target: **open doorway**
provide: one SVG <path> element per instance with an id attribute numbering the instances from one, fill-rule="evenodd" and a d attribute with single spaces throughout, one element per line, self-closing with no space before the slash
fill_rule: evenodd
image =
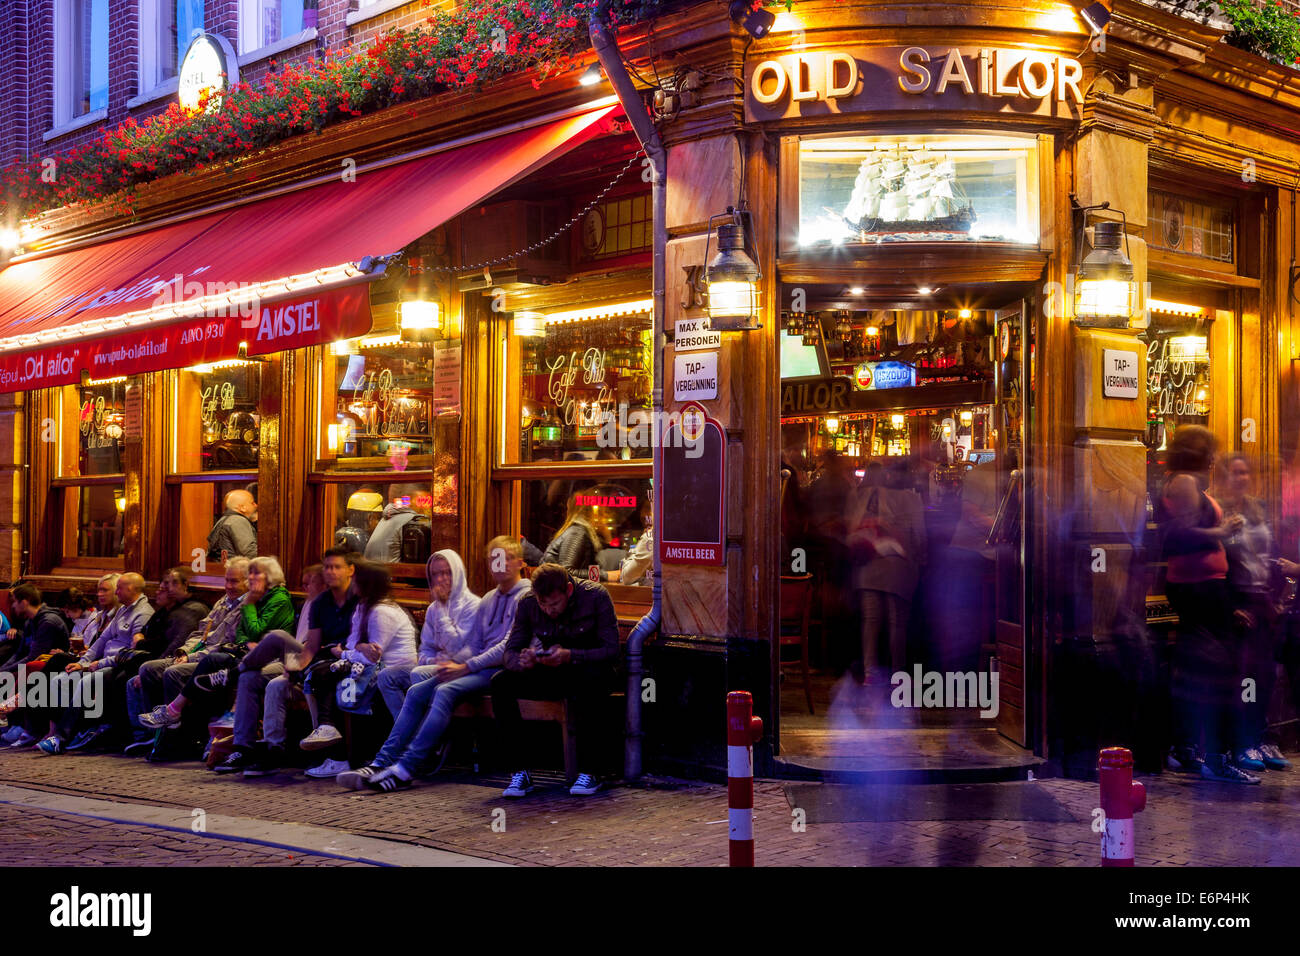
<path id="1" fill-rule="evenodd" d="M 841 308 L 842 302 L 782 315 L 780 492 L 781 637 L 778 648 L 779 760 L 812 771 L 914 771 L 923 774 L 975 768 L 1017 777 L 1036 761 L 1025 747 L 1025 569 L 1027 429 L 1033 394 L 1033 333 L 1019 288 L 1002 290 L 997 300 L 954 287 L 925 308 Z"/>

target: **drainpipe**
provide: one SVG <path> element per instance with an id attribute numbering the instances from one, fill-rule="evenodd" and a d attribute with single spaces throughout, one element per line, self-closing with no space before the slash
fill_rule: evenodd
<path id="1" fill-rule="evenodd" d="M 654 241 L 652 266 L 654 363 L 652 401 L 652 417 L 657 433 L 661 430 L 663 403 L 666 273 L 666 183 L 667 175 L 666 152 L 657 131 L 625 66 L 609 28 L 594 16 L 589 25 L 590 39 L 606 76 L 610 81 L 641 145 L 651 162 Z M 638 779 L 642 773 L 642 729 L 641 684 L 643 673 L 643 649 L 646 638 L 658 630 L 661 616 L 662 576 L 659 553 L 661 508 L 654 507 L 652 533 L 654 542 L 651 609 L 635 626 L 627 642 L 627 675 L 624 777 L 628 780 Z M 662 459 L 656 447 L 653 459 L 653 483 L 656 494 L 661 487 Z"/>

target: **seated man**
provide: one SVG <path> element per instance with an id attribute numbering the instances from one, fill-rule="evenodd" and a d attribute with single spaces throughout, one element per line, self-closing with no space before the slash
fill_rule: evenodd
<path id="1" fill-rule="evenodd" d="M 489 542 L 487 552 L 489 571 L 497 586 L 479 603 L 471 635 L 464 647 L 470 656 L 446 646 L 437 646 L 436 653 L 446 659 L 436 665 L 435 678 L 413 684 L 406 694 L 392 731 L 380 751 L 367 767 L 339 774 L 337 781 L 350 789 L 370 788 L 384 793 L 407 787 L 440 742 L 459 700 L 484 693 L 500 667 L 520 600 L 531 588 L 529 581 L 522 578 L 523 550 L 518 539 L 502 535 Z"/>
<path id="2" fill-rule="evenodd" d="M 257 536 L 255 524 L 257 520 L 257 504 L 252 494 L 247 490 L 239 489 L 228 493 L 224 500 L 224 513 L 214 524 L 209 534 L 207 559 L 214 562 L 223 561 L 227 563 L 234 557 L 254 558 L 257 554 Z"/>
<path id="3" fill-rule="evenodd" d="M 19 584 L 10 592 L 13 611 L 16 619 L 22 624 L 19 643 L 12 657 L 0 670 L 14 673 L 45 656 L 67 651 L 70 645 L 70 626 L 65 616 L 58 610 L 45 604 L 41 590 L 33 584 Z M 41 729 L 48 720 L 48 710 L 37 713 L 22 713 L 19 694 L 4 702 L 3 710 L 10 713 L 10 729 L 5 736 L 6 742 L 14 749 L 28 747 L 37 741 L 36 729 Z"/>
<path id="4" fill-rule="evenodd" d="M 432 554 L 426 565 L 426 578 L 432 600 L 427 609 L 421 630 L 417 666 L 386 666 L 378 676 L 378 688 L 391 715 L 395 717 L 401 710 L 404 696 L 410 686 L 435 676 L 438 665 L 455 660 L 462 662 L 472 656 L 468 646 L 473 632 L 480 599 L 466 585 L 466 577 L 462 559 L 454 550 L 446 549 Z"/>
<path id="5" fill-rule="evenodd" d="M 282 630 L 293 625 L 294 613 L 283 570 L 276 557 L 258 556 L 248 563 L 248 590 L 240 612 L 241 616 L 233 644 L 228 643 L 209 651 L 198 662 L 192 676 L 170 702 L 156 707 L 139 718 L 141 725 L 161 729 L 176 729 L 186 722 L 191 727 L 205 726 L 208 718 L 223 713 L 230 703 L 236 686 L 228 680 L 244 656 L 255 648 L 260 640 L 271 631 Z M 185 713 L 190 703 L 195 706 Z"/>
<path id="6" fill-rule="evenodd" d="M 298 637 L 292 638 L 284 631 L 270 631 L 238 665 L 233 749 L 226 760 L 212 769 L 219 774 L 240 772 L 249 777 L 269 775 L 284 765 L 288 705 L 291 699 L 304 697 L 294 676 L 320 653 L 347 639 L 356 599 L 351 593 L 353 553 L 341 547 L 326 550 L 322 564 L 304 571 L 304 587 L 307 597 L 299 616 Z M 262 716 L 264 742 L 257 745 L 257 717 Z"/>
<path id="7" fill-rule="evenodd" d="M 98 723 L 79 734 L 67 746 L 67 750 L 78 750 L 94 746 L 107 739 L 106 735 L 115 729 L 123 733 L 134 727 L 129 710 L 129 686 L 143 665 L 161 654 L 171 654 L 182 644 L 208 612 L 208 607 L 190 594 L 190 567 L 182 566 L 168 570 L 160 580 L 155 599 L 157 607 L 144 626 L 143 638 L 131 647 L 118 650 L 104 681 L 104 711 Z M 54 734 L 64 741 L 75 725 L 76 715 L 65 713 Z M 43 741 L 40 746 L 48 753 L 58 753 L 52 746 Z"/>
<path id="8" fill-rule="evenodd" d="M 522 768 L 522 722 L 518 699 L 542 700 L 564 699 L 569 707 L 578 750 L 579 767 L 590 749 L 602 699 L 610 693 L 619 648 L 619 634 L 613 601 L 602 585 L 588 581 L 574 582 L 565 566 L 545 563 L 532 575 L 532 591 L 521 600 L 504 654 L 504 670 L 495 675 L 490 686 L 494 714 L 514 765 Z M 502 795 L 506 797 L 523 797 L 534 788 L 528 770 L 517 770 Z M 592 774 L 579 773 L 569 790 L 572 795 L 588 795 L 596 792 L 600 785 Z"/>
<path id="9" fill-rule="evenodd" d="M 177 696 L 195 671 L 198 662 L 205 654 L 223 644 L 235 642 L 247 585 L 248 558 L 237 557 L 227 561 L 225 572 L 225 593 L 180 646 L 170 654 L 165 648 L 161 657 L 145 662 L 127 685 L 127 708 L 135 739 L 123 752 L 130 754 L 142 753 L 153 746 L 157 728 L 147 728 L 140 721 L 141 715 L 150 712 L 156 705 L 168 703 Z"/>

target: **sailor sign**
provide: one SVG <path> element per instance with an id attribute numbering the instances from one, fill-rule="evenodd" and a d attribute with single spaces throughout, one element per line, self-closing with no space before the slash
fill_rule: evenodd
<path id="1" fill-rule="evenodd" d="M 1083 67 L 1077 59 L 1039 50 L 964 47 L 858 47 L 840 51 L 791 53 L 758 62 L 747 70 L 745 81 L 745 117 L 752 122 L 803 116 L 822 116 L 917 107 L 916 97 L 924 97 L 935 108 L 1078 118 L 1082 107 Z"/>

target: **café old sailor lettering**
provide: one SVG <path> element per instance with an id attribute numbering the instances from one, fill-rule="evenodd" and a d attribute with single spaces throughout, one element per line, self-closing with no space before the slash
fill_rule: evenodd
<path id="1" fill-rule="evenodd" d="M 1083 66 L 1074 58 L 1028 50 L 964 47 L 934 48 L 914 47 L 871 47 L 822 53 L 793 53 L 759 62 L 753 69 L 746 85 L 746 114 L 754 120 L 807 113 L 845 113 L 871 109 L 906 108 L 915 96 L 943 97 L 951 107 L 988 109 L 990 100 L 1014 100 L 1013 109 L 1022 110 L 1026 101 L 1033 104 L 1036 112 L 1050 114 L 1058 108 L 1067 109 L 1082 105 Z"/>
<path id="2" fill-rule="evenodd" d="M 548 395 L 562 413 L 564 425 L 580 424 L 589 425 L 594 423 L 589 421 L 578 422 L 576 414 L 576 399 L 570 398 L 569 393 L 581 368 L 584 385 L 599 385 L 598 393 L 592 404 L 601 409 L 609 391 L 604 370 L 605 352 L 592 346 L 586 350 L 579 365 L 577 351 L 560 355 L 548 364 Z"/>
<path id="3" fill-rule="evenodd" d="M 1150 413 L 1156 416 L 1197 416 L 1206 414 L 1204 407 L 1196 398 L 1196 361 L 1174 361 L 1170 359 L 1170 342 L 1168 338 L 1153 340 L 1148 346 L 1148 371 L 1147 386 L 1148 394 L 1155 399 L 1155 407 Z"/>

